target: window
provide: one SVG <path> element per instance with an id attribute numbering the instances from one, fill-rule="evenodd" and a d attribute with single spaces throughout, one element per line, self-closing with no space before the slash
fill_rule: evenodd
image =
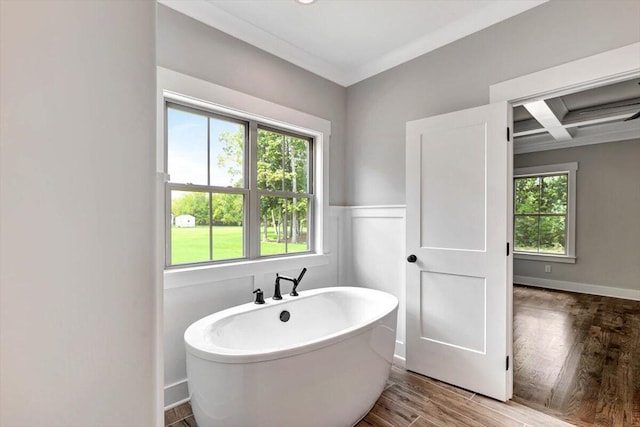
<path id="1" fill-rule="evenodd" d="M 516 169 L 514 175 L 514 252 L 516 257 L 532 259 L 547 259 L 554 256 L 557 260 L 566 259 L 560 262 L 575 262 L 575 176 L 577 168 L 577 163 L 570 163 L 539 167 Z"/>
<path id="2" fill-rule="evenodd" d="M 166 169 L 168 173 L 166 204 L 168 224 L 166 234 L 166 266 L 190 264 L 226 262 L 309 252 L 313 250 L 313 212 L 314 207 L 313 176 L 313 138 L 254 120 L 236 117 L 172 102 L 166 102 Z"/>

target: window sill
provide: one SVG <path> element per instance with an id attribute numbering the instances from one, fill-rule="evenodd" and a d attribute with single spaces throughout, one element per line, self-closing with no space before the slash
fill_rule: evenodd
<path id="1" fill-rule="evenodd" d="M 274 273 L 278 271 L 297 269 L 304 267 L 315 267 L 329 264 L 329 254 L 304 254 L 304 255 L 276 258 L 268 258 L 256 260 L 251 260 L 222 264 L 180 268 L 167 270 L 164 271 L 164 289 L 171 289 L 195 285 L 260 274 Z"/>
<path id="2" fill-rule="evenodd" d="M 572 264 L 576 263 L 576 257 L 574 256 L 561 255 L 543 254 L 538 254 L 520 253 L 514 252 L 514 258 L 519 259 L 535 261 L 539 261 L 561 263 L 568 263 Z"/>

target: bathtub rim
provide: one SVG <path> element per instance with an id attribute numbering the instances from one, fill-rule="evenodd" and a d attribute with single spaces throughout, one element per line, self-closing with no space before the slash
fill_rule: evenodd
<path id="1" fill-rule="evenodd" d="M 395 296 L 387 292 L 366 288 L 350 286 L 333 286 L 300 292 L 299 297 L 283 296 L 283 300 L 277 300 L 267 299 L 267 304 L 258 306 L 253 303 L 248 303 L 226 309 L 206 316 L 191 324 L 184 333 L 184 340 L 186 352 L 195 357 L 214 362 L 232 364 L 255 363 L 285 358 L 317 350 L 361 334 L 377 326 L 381 320 L 392 313 L 397 313 L 399 302 Z M 295 347 L 263 352 L 250 352 L 230 351 L 224 347 L 202 346 L 193 343 L 191 339 L 194 335 L 202 336 L 206 328 L 215 322 L 224 318 L 252 310 L 259 310 L 266 309 L 298 300 L 309 298 L 315 295 L 337 291 L 337 292 L 363 293 L 377 296 L 386 302 L 384 309 L 366 322 L 342 329 L 337 332 Z"/>

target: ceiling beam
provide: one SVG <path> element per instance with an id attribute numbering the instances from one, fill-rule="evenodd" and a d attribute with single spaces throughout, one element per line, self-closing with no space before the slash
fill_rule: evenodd
<path id="1" fill-rule="evenodd" d="M 564 141 L 572 139 L 572 134 L 562 125 L 561 120 L 567 112 L 566 108 L 563 103 L 554 102 L 553 104 L 555 112 L 545 100 L 541 100 L 522 104 L 532 116 L 543 126 L 544 130 L 550 134 L 556 141 Z"/>
<path id="2" fill-rule="evenodd" d="M 562 126 L 567 129 L 575 128 L 612 122 L 621 121 L 631 116 L 640 110 L 640 97 L 603 105 L 570 111 L 564 115 L 562 122 Z M 533 119 L 519 121 L 514 123 L 514 138 L 546 133 L 546 129 L 542 127 Z"/>
<path id="3" fill-rule="evenodd" d="M 521 137 L 515 140 L 514 153 L 517 154 L 558 149 L 604 143 L 625 141 L 638 139 L 640 135 L 640 120 L 634 120 L 626 122 L 608 123 L 593 127 L 589 127 L 577 129 L 573 139 L 560 142 L 551 139 L 546 135 L 531 135 Z"/>
<path id="4" fill-rule="evenodd" d="M 570 112 L 564 117 L 563 122 L 565 126 L 569 125 L 571 127 L 623 119 L 631 116 L 640 110 L 640 96 L 622 101 L 614 102 L 576 110 Z"/>

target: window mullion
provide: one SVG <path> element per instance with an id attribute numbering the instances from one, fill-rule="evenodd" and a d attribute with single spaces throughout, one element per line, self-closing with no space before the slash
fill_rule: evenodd
<path id="1" fill-rule="evenodd" d="M 541 239 L 540 231 L 541 215 L 542 192 L 543 182 L 544 182 L 543 177 L 539 177 L 539 193 L 538 197 L 537 222 L 537 252 L 540 253 Z"/>
<path id="2" fill-rule="evenodd" d="M 267 190 L 256 191 L 261 195 L 273 197 L 290 198 L 306 198 L 311 199 L 314 195 L 307 193 L 302 193 L 286 192 Z"/>
<path id="3" fill-rule="evenodd" d="M 208 210 L 209 236 L 209 260 L 213 260 L 213 226 L 212 222 L 213 216 L 212 217 L 213 207 L 213 200 L 212 193 L 208 192 L 209 203 L 208 204 L 209 209 Z M 211 185 L 211 119 L 209 116 L 207 119 L 207 186 L 210 187 Z"/>
<path id="4" fill-rule="evenodd" d="M 171 217 L 171 188 L 169 183 L 165 183 L 165 194 L 164 192 L 166 210 L 165 208 L 165 266 L 168 266 L 172 264 L 171 239 L 172 224 Z M 165 165 L 167 164 L 165 161 Z"/>
<path id="5" fill-rule="evenodd" d="M 209 213 L 208 211 L 209 217 L 209 244 L 210 260 L 214 260 L 213 247 L 213 193 L 209 192 L 208 194 L 209 200 Z"/>
<path id="6" fill-rule="evenodd" d="M 249 194 L 245 203 L 245 210 L 248 223 L 246 227 L 245 244 L 247 251 L 246 256 L 250 259 L 257 259 L 260 255 L 260 222 L 261 216 L 260 201 L 257 182 L 258 142 L 258 127 L 256 121 L 249 121 L 249 128 L 248 153 L 249 157 L 248 166 L 245 171 L 249 176 Z"/>

